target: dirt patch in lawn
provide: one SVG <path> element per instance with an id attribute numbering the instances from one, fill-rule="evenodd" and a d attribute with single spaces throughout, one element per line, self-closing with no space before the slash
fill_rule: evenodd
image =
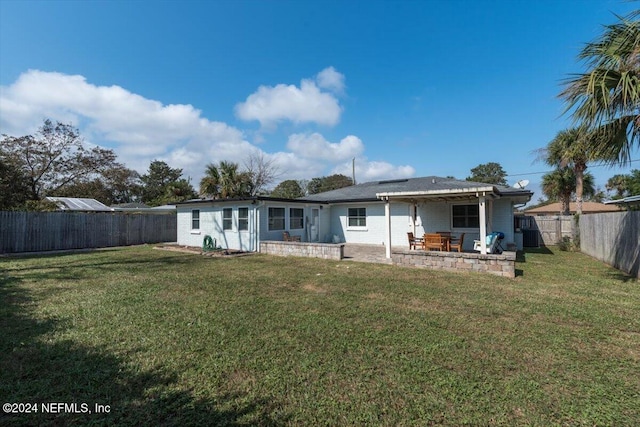
<path id="1" fill-rule="evenodd" d="M 188 246 L 184 245 L 166 244 L 162 244 L 154 247 L 155 249 L 173 251 L 187 253 L 197 254 L 205 256 L 214 257 L 232 257 L 245 256 L 254 254 L 254 252 L 249 252 L 231 249 L 219 249 L 211 251 L 204 251 L 199 247 Z"/>

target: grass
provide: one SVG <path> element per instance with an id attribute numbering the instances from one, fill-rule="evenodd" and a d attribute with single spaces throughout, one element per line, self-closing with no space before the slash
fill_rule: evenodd
<path id="1" fill-rule="evenodd" d="M 582 254 L 552 250 L 530 252 L 517 266 L 521 275 L 514 280 L 479 274 L 451 273 L 378 265 L 258 255 L 232 259 L 210 258 L 140 247 L 88 253 L 0 259 L 0 396 L 3 402 L 60 402 L 110 405 L 110 413 L 0 414 L 0 425 L 65 425 L 71 423 L 98 425 L 502 425 L 638 425 L 640 418 L 640 289 L 638 282 Z"/>

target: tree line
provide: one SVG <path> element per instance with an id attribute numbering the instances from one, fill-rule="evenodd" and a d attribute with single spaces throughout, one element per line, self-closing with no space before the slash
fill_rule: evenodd
<path id="1" fill-rule="evenodd" d="M 58 206 L 46 200 L 46 196 L 92 198 L 110 206 L 138 202 L 151 206 L 170 204 L 200 197 L 221 198 L 267 195 L 285 198 L 294 198 L 351 185 L 351 179 L 343 175 L 334 175 L 298 181 L 286 180 L 270 191 L 270 186 L 279 175 L 277 167 L 262 154 L 250 154 L 242 165 L 227 161 L 207 165 L 198 192 L 194 188 L 189 177 L 184 177 L 182 169 L 172 167 L 162 160 L 151 160 L 147 171 L 142 175 L 118 162 L 113 150 L 98 147 L 88 148 L 78 130 L 71 125 L 45 119 L 35 134 L 18 137 L 3 135 L 0 146 L 0 210 L 55 210 Z"/>

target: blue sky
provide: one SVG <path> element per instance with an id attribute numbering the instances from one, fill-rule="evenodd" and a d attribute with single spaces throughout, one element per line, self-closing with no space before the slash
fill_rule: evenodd
<path id="1" fill-rule="evenodd" d="M 600 35 L 603 26 L 638 6 L 619 0 L 449 1 L 32 1 L 0 0 L 0 132 L 16 136 L 34 132 L 45 117 L 77 125 L 88 143 L 114 149 L 120 161 L 143 173 L 154 158 L 184 169 L 196 187 L 207 163 L 228 160 L 242 163 L 251 152 L 262 153 L 281 169 L 280 179 L 306 179 L 338 172 L 351 175 L 351 159 L 355 157 L 357 181 L 433 175 L 465 178 L 478 163 L 499 162 L 507 172 L 509 183 L 528 178 L 535 192 L 546 165 L 534 162 L 534 152 L 571 124 L 557 96 L 562 79 L 582 68 L 575 58 L 583 44 Z M 638 160 L 625 168 L 590 167 L 601 188 L 610 176 L 640 167 Z M 640 159 L 637 149 L 631 159 Z"/>

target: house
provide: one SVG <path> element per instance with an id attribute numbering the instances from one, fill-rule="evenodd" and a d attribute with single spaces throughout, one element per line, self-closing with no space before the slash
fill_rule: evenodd
<path id="1" fill-rule="evenodd" d="M 562 215 L 562 204 L 559 202 L 552 203 L 523 211 L 526 215 L 547 216 Z M 583 202 L 582 211 L 583 214 L 611 212 L 617 212 L 621 210 L 619 207 L 607 204 L 594 202 Z M 577 211 L 577 202 L 570 202 L 569 210 L 571 215 L 575 214 Z"/>
<path id="2" fill-rule="evenodd" d="M 624 207 L 628 209 L 632 209 L 640 207 L 640 195 L 633 195 L 635 196 L 630 196 L 620 199 L 603 202 L 608 205 L 610 204 Z"/>
<path id="3" fill-rule="evenodd" d="M 369 182 L 292 200 L 258 196 L 233 199 L 196 199 L 177 204 L 178 245 L 201 246 L 205 235 L 210 235 L 220 247 L 250 251 L 259 251 L 261 240 L 282 240 L 285 231 L 305 242 L 341 242 L 384 246 L 389 259 L 392 246 L 407 247 L 407 231 L 419 236 L 426 232 L 448 231 L 465 234 L 464 250 L 472 251 L 474 241 L 494 230 L 504 232 L 504 244 L 517 243 L 513 223 L 514 207 L 528 202 L 533 195 L 529 190 L 432 176 L 428 177 Z"/>

